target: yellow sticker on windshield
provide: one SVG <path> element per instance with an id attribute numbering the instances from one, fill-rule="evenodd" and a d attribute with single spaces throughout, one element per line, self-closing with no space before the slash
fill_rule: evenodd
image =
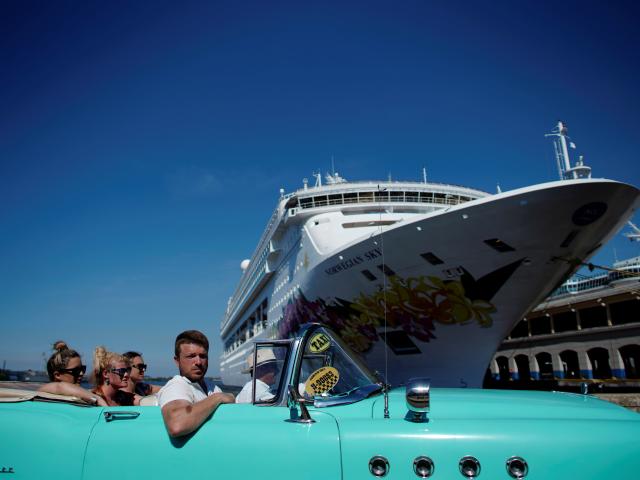
<path id="1" fill-rule="evenodd" d="M 331 346 L 331 342 L 329 338 L 326 334 L 322 333 L 316 333 L 309 341 L 309 351 L 312 353 L 320 353 L 325 351 Z"/>
<path id="2" fill-rule="evenodd" d="M 309 396 L 319 395 L 332 389 L 338 382 L 340 376 L 338 370 L 332 367 L 321 367 L 310 375 L 306 382 L 305 391 Z"/>

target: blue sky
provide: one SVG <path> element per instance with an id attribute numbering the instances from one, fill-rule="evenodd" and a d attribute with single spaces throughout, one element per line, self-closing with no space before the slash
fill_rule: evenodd
<path id="1" fill-rule="evenodd" d="M 172 347 L 176 333 L 188 328 L 200 328 L 215 342 L 210 374 L 217 374 L 219 320 L 240 276 L 239 262 L 250 255 L 277 200 L 279 187 L 291 192 L 316 170 L 329 171 L 333 155 L 337 170 L 348 179 L 419 179 L 424 165 L 431 180 L 494 191 L 498 181 L 503 190 L 556 179 L 552 145 L 544 136 L 561 118 L 595 175 L 640 185 L 640 93 L 640 29 L 636 28 L 640 7 L 634 1 L 350 2 L 91 2 L 10 0 L 0 3 L 0 332 L 0 362 L 13 369 L 40 368 L 52 342 L 60 337 L 82 353 L 86 363 L 98 343 L 116 351 L 142 350 L 152 375 L 173 374 Z M 640 255 L 640 247 L 619 236 L 594 259 L 608 265 L 614 258 Z"/>

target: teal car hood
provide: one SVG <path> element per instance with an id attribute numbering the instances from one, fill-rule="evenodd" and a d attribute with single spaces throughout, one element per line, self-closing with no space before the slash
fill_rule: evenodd
<path id="1" fill-rule="evenodd" d="M 428 422 L 416 423 L 408 420 L 404 388 L 392 390 L 389 395 L 389 418 L 384 417 L 384 397 L 379 395 L 353 405 L 322 409 L 335 417 L 339 426 L 343 466 L 343 478 L 366 478 L 368 463 L 376 456 L 384 457 L 390 469 L 386 479 L 416 478 L 413 468 L 415 459 L 426 456 L 434 462 L 437 478 L 446 479 L 460 478 L 459 463 L 468 456 L 474 457 L 482 467 L 482 478 L 510 479 L 505 467 L 509 459 L 516 457 L 526 460 L 531 474 L 526 479 L 605 478 L 636 478 L 640 448 L 637 442 L 640 427 L 640 415 L 595 397 L 551 392 L 432 389 Z"/>
<path id="2" fill-rule="evenodd" d="M 431 390 L 430 411 L 428 415 L 429 420 L 446 419 L 505 419 L 524 419 L 601 420 L 613 420 L 640 421 L 640 415 L 624 408 L 593 396 L 558 392 L 458 389 L 436 389 Z M 395 388 L 389 394 L 389 411 L 391 417 L 405 416 L 408 410 L 406 405 L 404 388 Z M 382 418 L 384 414 L 384 400 L 382 396 L 377 396 L 374 401 L 372 412 L 372 418 Z"/>

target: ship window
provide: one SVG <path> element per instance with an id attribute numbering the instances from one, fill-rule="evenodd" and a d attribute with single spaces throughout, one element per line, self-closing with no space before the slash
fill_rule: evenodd
<path id="1" fill-rule="evenodd" d="M 381 221 L 374 221 L 352 222 L 342 223 L 343 228 L 356 228 L 376 226 L 382 226 L 391 225 L 397 222 L 394 220 L 385 220 Z"/>
<path id="2" fill-rule="evenodd" d="M 385 190 L 380 190 L 375 192 L 375 201 L 378 202 L 387 202 L 389 198 L 389 192 Z"/>
<path id="3" fill-rule="evenodd" d="M 628 300 L 610 304 L 610 311 L 612 323 L 614 325 L 619 325 L 637 322 L 640 322 L 640 301 L 636 300 Z"/>
<path id="4" fill-rule="evenodd" d="M 360 192 L 359 195 L 359 202 L 362 203 L 368 203 L 373 202 L 373 192 Z"/>
<path id="5" fill-rule="evenodd" d="M 435 203 L 445 203 L 445 194 L 439 193 L 435 193 L 434 195 L 434 199 Z"/>
<path id="6" fill-rule="evenodd" d="M 428 252 L 426 253 L 422 253 L 421 256 L 424 259 L 428 262 L 435 266 L 436 265 L 443 264 L 444 262 L 432 252 Z"/>
<path id="7" fill-rule="evenodd" d="M 367 269 L 365 269 L 360 272 L 367 278 L 367 279 L 371 281 L 375 281 L 377 278 Z"/>
<path id="8" fill-rule="evenodd" d="M 327 196 L 325 195 L 326 196 L 321 196 L 313 197 L 314 202 L 314 206 L 317 207 L 322 206 L 326 206 L 327 204 Z"/>
<path id="9" fill-rule="evenodd" d="M 403 202 L 404 200 L 404 192 L 400 191 L 392 191 L 391 193 L 390 191 L 391 202 Z"/>
<path id="10" fill-rule="evenodd" d="M 381 270 L 385 275 L 389 276 L 393 276 L 396 274 L 395 273 L 391 268 L 384 264 L 379 264 L 381 265 L 377 265 L 377 268 Z"/>
<path id="11" fill-rule="evenodd" d="M 607 326 L 606 307 L 598 306 L 580 310 L 581 325 L 583 329 Z"/>
<path id="12" fill-rule="evenodd" d="M 304 209 L 305 208 L 309 208 L 313 206 L 313 202 L 311 197 L 306 197 L 308 198 L 302 198 L 299 200 L 300 204 L 300 207 Z"/>
<path id="13" fill-rule="evenodd" d="M 406 192 L 405 195 L 405 201 L 414 203 L 419 201 L 419 196 L 418 192 Z"/>
<path id="14" fill-rule="evenodd" d="M 577 323 L 576 314 L 570 310 L 566 312 L 558 313 L 553 316 L 554 331 L 558 333 L 577 330 Z"/>
<path id="15" fill-rule="evenodd" d="M 345 209 L 341 210 L 341 213 L 345 216 L 353 215 L 374 214 L 385 213 L 386 211 L 384 207 L 376 206 L 360 206 L 355 208 Z"/>
<path id="16" fill-rule="evenodd" d="M 431 192 L 420 192 L 420 201 L 422 202 L 429 203 L 433 203 L 433 193 Z"/>
<path id="17" fill-rule="evenodd" d="M 334 195 L 329 195 L 329 205 L 337 205 L 342 204 L 342 195 L 340 194 L 332 194 Z"/>
<path id="18" fill-rule="evenodd" d="M 357 193 L 345 193 L 343 196 L 345 205 L 346 204 L 355 203 L 357 203 Z"/>
<path id="19" fill-rule="evenodd" d="M 515 249 L 509 245 L 505 243 L 499 239 L 495 238 L 491 239 L 489 239 L 484 241 L 484 243 L 488 245 L 492 248 L 499 252 L 503 253 L 506 252 L 515 251 Z"/>

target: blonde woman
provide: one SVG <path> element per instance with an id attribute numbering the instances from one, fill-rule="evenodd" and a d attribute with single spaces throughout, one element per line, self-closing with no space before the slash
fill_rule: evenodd
<path id="1" fill-rule="evenodd" d="M 54 351 L 47 363 L 47 370 L 49 378 L 51 382 L 40 387 L 38 391 L 77 397 L 89 403 L 104 406 L 108 404 L 101 398 L 80 386 L 86 368 L 82 363 L 80 355 L 77 351 L 69 348 L 65 342 L 60 340 L 54 343 L 53 347 Z"/>
<path id="2" fill-rule="evenodd" d="M 96 385 L 92 392 L 102 398 L 108 406 L 130 406 L 134 404 L 134 395 L 126 391 L 129 382 L 131 367 L 127 358 L 120 354 L 113 352 L 108 352 L 104 347 L 100 346 L 95 349 L 94 356 L 94 365 L 93 378 Z"/>

